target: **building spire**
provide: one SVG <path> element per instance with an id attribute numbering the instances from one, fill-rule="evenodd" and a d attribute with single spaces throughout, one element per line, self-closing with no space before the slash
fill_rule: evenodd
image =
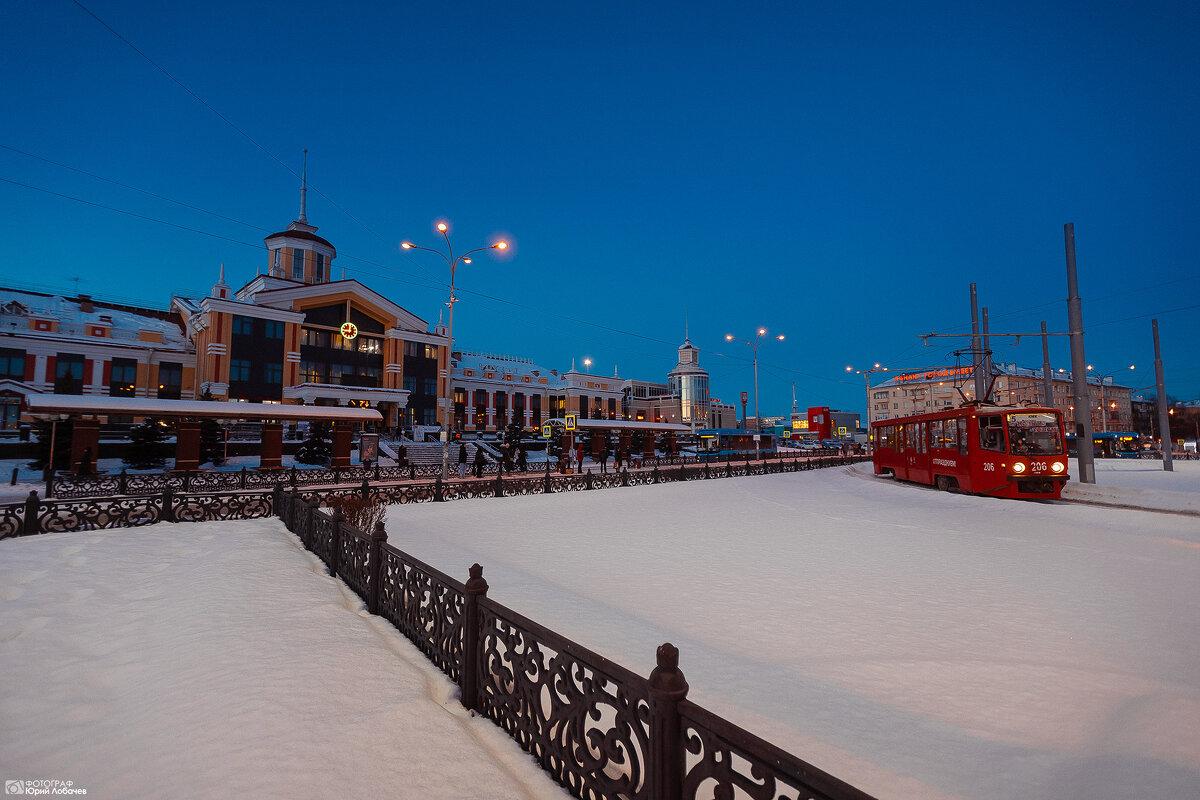
<path id="1" fill-rule="evenodd" d="M 689 328 L 688 314 L 688 310 L 685 305 L 685 342 L 690 341 Z"/>
<path id="2" fill-rule="evenodd" d="M 306 176 L 307 154 L 307 149 L 304 149 L 302 176 L 302 184 L 300 206 L 300 211 L 298 219 L 299 222 L 307 224 L 306 213 Z"/>

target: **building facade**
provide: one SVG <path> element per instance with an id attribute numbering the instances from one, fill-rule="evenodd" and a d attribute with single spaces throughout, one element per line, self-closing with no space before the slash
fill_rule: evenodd
<path id="1" fill-rule="evenodd" d="M 900 417 L 953 407 L 973 400 L 974 388 L 972 367 L 948 367 L 943 369 L 898 374 L 870 389 L 872 421 Z M 996 365 L 991 400 L 1001 405 L 1046 405 L 1059 409 L 1069 430 L 1075 427 L 1077 407 L 1072 372 L 1060 369 L 1052 373 L 1053 396 L 1050 402 L 1046 401 L 1042 370 L 1022 368 L 1014 364 Z M 1089 396 L 1082 405 L 1089 408 L 1094 431 L 1133 430 L 1131 388 L 1115 383 L 1113 377 L 1088 375 Z"/>

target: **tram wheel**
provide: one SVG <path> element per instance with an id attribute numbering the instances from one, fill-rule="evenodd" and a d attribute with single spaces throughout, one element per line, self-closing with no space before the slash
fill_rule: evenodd
<path id="1" fill-rule="evenodd" d="M 950 479 L 944 475 L 938 475 L 936 478 L 936 486 L 939 491 L 950 491 Z"/>

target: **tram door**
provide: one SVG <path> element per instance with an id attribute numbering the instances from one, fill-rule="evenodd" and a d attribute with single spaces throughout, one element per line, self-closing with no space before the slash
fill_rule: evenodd
<path id="1" fill-rule="evenodd" d="M 911 481 L 927 483 L 931 482 L 931 478 L 927 423 L 922 422 L 906 426 L 906 433 L 908 437 L 906 444 L 907 479 Z"/>

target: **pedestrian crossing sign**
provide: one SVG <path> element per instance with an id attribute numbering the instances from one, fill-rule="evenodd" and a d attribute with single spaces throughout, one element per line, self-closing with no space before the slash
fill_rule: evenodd
<path id="1" fill-rule="evenodd" d="M 549 423 L 542 425 L 541 431 L 543 438 L 548 439 L 552 437 L 552 427 Z"/>
<path id="2" fill-rule="evenodd" d="M 567 414 L 565 418 L 566 421 L 565 426 L 566 430 L 571 431 L 576 430 L 577 426 L 576 422 L 577 420 L 577 414 Z"/>

